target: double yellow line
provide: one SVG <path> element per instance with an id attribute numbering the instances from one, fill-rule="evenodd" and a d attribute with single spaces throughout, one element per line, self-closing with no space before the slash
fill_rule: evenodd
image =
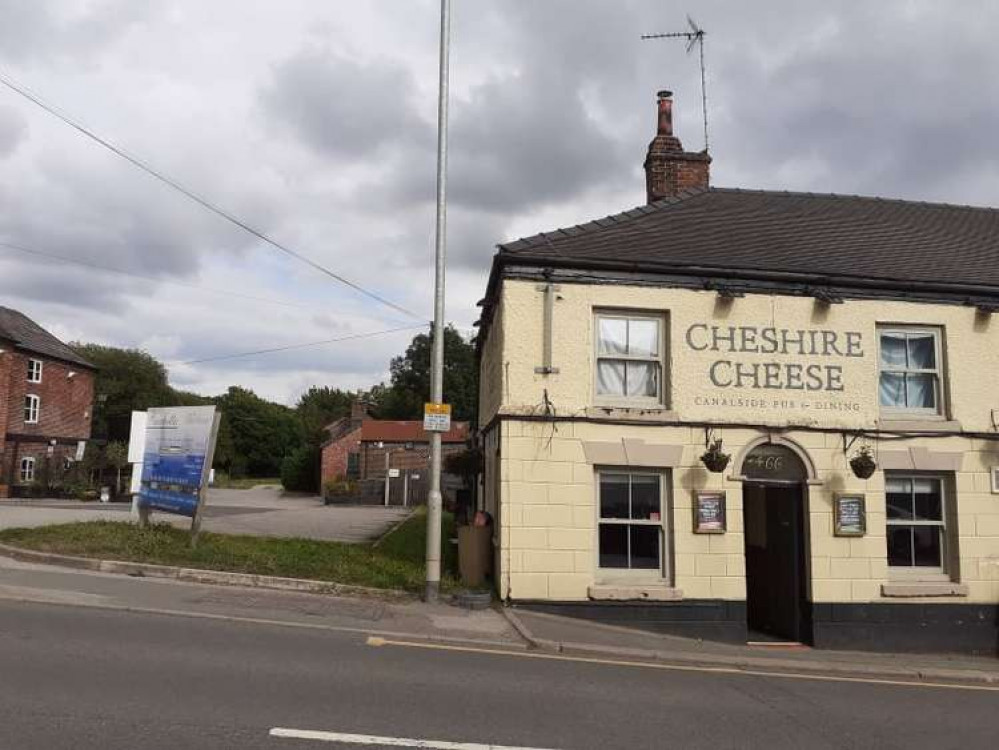
<path id="1" fill-rule="evenodd" d="M 371 636 L 366 641 L 367 645 L 374 647 L 395 647 L 490 655 L 518 658 L 568 662 L 678 672 L 787 679 L 821 682 L 855 683 L 897 687 L 992 692 L 999 692 L 999 686 L 896 680 L 889 679 L 771 671 L 732 667 L 680 665 L 655 662 L 645 662 L 593 657 L 576 656 L 507 650 L 495 648 L 388 639 L 383 637 Z"/>

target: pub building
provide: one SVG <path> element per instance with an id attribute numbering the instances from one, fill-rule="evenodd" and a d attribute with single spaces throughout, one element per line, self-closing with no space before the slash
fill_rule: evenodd
<path id="1" fill-rule="evenodd" d="M 495 254 L 480 322 L 482 504 L 494 516 L 495 584 L 501 599 L 518 606 L 661 632 L 732 641 L 774 640 L 850 649 L 996 653 L 999 600 L 999 210 L 854 196 L 709 187 L 709 154 L 685 151 L 672 130 L 671 95 L 659 93 L 658 129 L 646 156 L 647 204 L 619 214 L 503 244 Z"/>

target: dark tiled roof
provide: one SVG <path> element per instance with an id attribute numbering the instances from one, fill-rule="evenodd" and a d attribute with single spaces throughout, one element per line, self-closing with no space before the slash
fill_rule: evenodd
<path id="1" fill-rule="evenodd" d="M 75 351 L 20 312 L 6 307 L 0 307 L 0 338 L 11 340 L 19 348 L 41 355 L 91 368 L 94 366 L 78 355 Z"/>
<path id="2" fill-rule="evenodd" d="M 363 421 L 361 428 L 361 441 L 366 442 L 376 442 L 401 443 L 409 442 L 424 443 L 429 442 L 431 434 L 423 430 L 423 421 L 407 421 L 373 420 L 369 419 Z M 453 422 L 451 430 L 441 436 L 444 443 L 463 443 L 468 437 L 470 425 L 466 422 Z"/>
<path id="3" fill-rule="evenodd" d="M 500 262 L 548 262 L 564 266 L 596 262 L 636 270 L 725 269 L 731 271 L 797 272 L 855 279 L 956 284 L 999 288 L 999 210 L 854 196 L 709 188 L 695 191 L 583 225 L 536 235 L 500 246 Z"/>

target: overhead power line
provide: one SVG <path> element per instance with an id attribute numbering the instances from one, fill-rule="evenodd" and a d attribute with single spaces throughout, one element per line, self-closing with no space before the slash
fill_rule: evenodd
<path id="1" fill-rule="evenodd" d="M 174 363 L 182 365 L 190 365 L 274 353 L 320 346 L 351 340 L 365 339 L 400 332 L 424 329 L 424 325 L 403 327 L 365 333 L 349 335 L 331 339 L 242 352 Z"/>
<path id="2" fill-rule="evenodd" d="M 215 214 L 271 246 L 373 300 L 413 318 L 422 319 L 419 315 L 361 286 L 265 234 L 168 176 L 152 167 L 142 160 L 97 134 L 0 72 L 0 83 L 118 156 Z"/>
<path id="3" fill-rule="evenodd" d="M 199 291 L 232 296 L 258 302 L 286 306 L 315 311 L 315 306 L 252 295 L 224 289 L 203 286 L 134 272 L 101 264 L 93 263 L 66 256 L 45 252 L 15 244 L 0 241 L 0 248 L 6 249 L 50 260 L 68 263 L 91 269 L 123 275 L 158 283 L 169 284 Z"/>

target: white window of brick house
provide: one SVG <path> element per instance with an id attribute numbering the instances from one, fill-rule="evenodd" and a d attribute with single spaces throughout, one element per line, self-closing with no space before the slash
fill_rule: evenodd
<path id="1" fill-rule="evenodd" d="M 29 359 L 27 365 L 27 381 L 30 383 L 42 383 L 42 375 L 43 361 L 36 359 Z"/>
<path id="2" fill-rule="evenodd" d="M 30 424 L 38 423 L 40 411 L 40 399 L 37 395 L 31 394 L 25 395 L 24 406 L 24 422 Z"/>
<path id="3" fill-rule="evenodd" d="M 623 402 L 645 405 L 656 405 L 664 403 L 664 320 L 662 316 L 642 314 L 601 312 L 596 315 L 596 392 L 598 401 Z"/>
<path id="4" fill-rule="evenodd" d="M 20 482 L 30 482 L 34 481 L 35 475 L 35 457 L 23 457 L 20 462 Z"/>
<path id="5" fill-rule="evenodd" d="M 885 472 L 887 557 L 890 572 L 894 574 L 948 574 L 947 560 L 951 552 L 948 548 L 947 517 L 949 513 L 947 493 L 947 484 L 942 476 L 913 475 Z"/>
<path id="6" fill-rule="evenodd" d="M 941 360 L 941 338 L 939 329 L 920 327 L 885 327 L 879 329 L 879 403 L 883 413 L 898 415 L 931 416 L 943 414 L 943 386 Z"/>
<path id="7" fill-rule="evenodd" d="M 668 562 L 665 520 L 668 516 L 667 504 L 664 500 L 664 477 L 661 473 L 600 470 L 597 476 L 599 503 L 598 536 L 598 566 L 602 571 L 627 572 L 637 571 L 650 575 L 668 577 Z"/>

